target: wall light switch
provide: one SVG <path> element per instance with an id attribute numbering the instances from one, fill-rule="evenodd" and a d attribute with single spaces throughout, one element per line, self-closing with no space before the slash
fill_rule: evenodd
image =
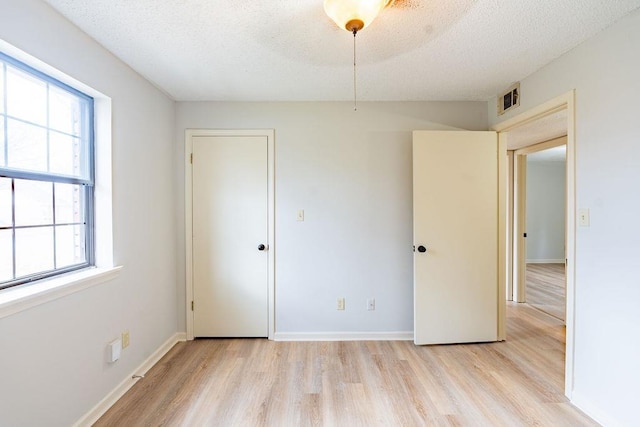
<path id="1" fill-rule="evenodd" d="M 297 221 L 304 221 L 304 210 L 298 210 L 297 213 Z"/>
<path id="2" fill-rule="evenodd" d="M 585 227 L 589 227 L 590 225 L 590 218 L 589 209 L 587 208 L 583 208 L 578 210 L 578 216 L 579 226 Z"/>

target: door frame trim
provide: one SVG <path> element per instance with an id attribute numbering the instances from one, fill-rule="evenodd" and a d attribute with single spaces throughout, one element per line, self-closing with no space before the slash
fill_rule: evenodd
<path id="1" fill-rule="evenodd" d="M 273 340 L 275 333 L 275 133 L 274 129 L 245 129 L 241 130 L 227 129 L 185 129 L 185 149 L 184 154 L 185 182 L 185 299 L 186 335 L 187 340 L 194 340 L 194 318 L 191 304 L 193 297 L 193 198 L 192 190 L 193 186 L 191 157 L 194 137 L 228 136 L 262 136 L 267 138 L 268 204 L 267 210 L 268 222 L 268 249 L 267 253 L 268 261 L 268 339 Z"/>
<path id="2" fill-rule="evenodd" d="M 565 365 L 565 396 L 571 399 L 573 393 L 574 383 L 575 341 L 575 300 L 576 248 L 576 145 L 575 130 L 575 89 L 561 95 L 516 116 L 494 125 L 492 129 L 498 132 L 499 139 L 506 143 L 508 131 L 564 109 L 567 109 L 567 141 L 566 174 L 567 178 L 566 211 L 566 255 L 567 259 L 566 274 L 566 342 Z M 506 316 L 502 315 L 499 320 L 503 329 L 506 325 Z M 506 298 L 502 303 L 506 308 Z"/>
<path id="3" fill-rule="evenodd" d="M 512 225 L 513 230 L 512 251 L 509 255 L 512 260 L 512 300 L 518 303 L 522 303 L 526 302 L 526 256 L 526 238 L 523 237 L 526 232 L 526 199 L 527 159 L 526 155 L 518 155 L 514 150 L 513 201 L 513 205 L 509 207 L 513 210 L 513 215 L 514 221 Z"/>

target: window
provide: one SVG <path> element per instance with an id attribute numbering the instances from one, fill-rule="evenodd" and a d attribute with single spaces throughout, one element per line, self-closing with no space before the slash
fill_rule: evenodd
<path id="1" fill-rule="evenodd" d="M 0 289 L 31 282 L 35 280 L 94 265 L 94 195 L 93 98 L 0 52 Z"/>

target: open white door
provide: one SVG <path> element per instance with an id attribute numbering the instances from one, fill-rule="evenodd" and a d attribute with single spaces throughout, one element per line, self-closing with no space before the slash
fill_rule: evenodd
<path id="1" fill-rule="evenodd" d="M 496 341 L 498 337 L 499 255 L 499 216 L 500 212 L 499 155 L 507 156 L 499 150 L 497 134 L 492 132 L 442 131 L 414 131 L 413 139 L 414 263 L 414 340 L 416 344 L 434 344 Z"/>

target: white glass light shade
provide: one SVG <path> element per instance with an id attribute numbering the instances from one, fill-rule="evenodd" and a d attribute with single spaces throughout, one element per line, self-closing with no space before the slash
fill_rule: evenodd
<path id="1" fill-rule="evenodd" d="M 368 26 L 377 16 L 380 12 L 389 2 L 389 0 L 324 0 L 324 8 L 327 15 L 341 28 L 350 32 L 357 31 Z"/>

